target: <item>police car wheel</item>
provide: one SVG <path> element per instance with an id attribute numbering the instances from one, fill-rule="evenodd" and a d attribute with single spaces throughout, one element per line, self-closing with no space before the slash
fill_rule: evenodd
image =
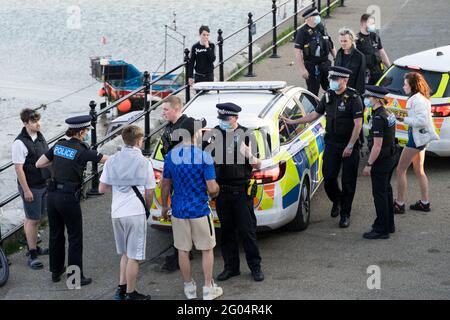
<path id="1" fill-rule="evenodd" d="M 1 248 L 0 249 L 0 287 L 1 287 L 6 284 L 7 281 L 9 276 L 9 265 L 6 256 Z"/>
<path id="2" fill-rule="evenodd" d="M 308 179 L 304 179 L 302 184 L 301 191 L 298 204 L 298 208 L 297 213 L 295 217 L 287 226 L 288 229 L 292 231 L 302 231 L 308 228 L 310 217 L 310 192 L 309 183 Z"/>

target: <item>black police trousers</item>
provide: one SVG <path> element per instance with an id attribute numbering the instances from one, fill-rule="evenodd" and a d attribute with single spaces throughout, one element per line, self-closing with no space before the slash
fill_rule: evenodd
<path id="1" fill-rule="evenodd" d="M 316 63 L 305 61 L 305 67 L 309 73 L 309 77 L 306 81 L 307 87 L 308 90 L 317 96 L 319 92 L 321 86 L 323 90 L 327 90 L 329 86 L 328 74 L 328 70 L 331 65 L 331 61 L 327 61 L 320 63 Z M 316 76 L 316 67 L 317 65 L 319 74 Z"/>
<path id="2" fill-rule="evenodd" d="M 245 192 L 221 192 L 216 200 L 216 209 L 221 225 L 221 248 L 224 261 L 224 269 L 234 272 L 240 270 L 239 247 L 239 236 L 242 240 L 248 266 L 252 272 L 260 269 L 261 258 L 257 244 L 256 229 L 256 217 L 254 212 L 253 201 L 248 199 Z"/>
<path id="3" fill-rule="evenodd" d="M 83 240 L 82 227 L 82 214 L 79 200 L 73 193 L 49 192 L 47 204 L 48 206 L 48 218 L 50 235 L 49 236 L 49 255 L 50 271 L 54 273 L 60 273 L 64 269 L 65 261 L 65 228 L 67 228 L 68 240 L 68 266 L 77 265 L 82 272 L 82 263 Z"/>
<path id="4" fill-rule="evenodd" d="M 195 74 L 194 77 L 194 82 L 196 83 L 203 82 L 207 82 L 214 81 L 214 73 L 208 73 L 206 74 Z"/>
<path id="5" fill-rule="evenodd" d="M 390 182 L 395 168 L 395 161 L 394 157 L 386 157 L 382 159 L 377 159 L 373 165 L 371 171 L 372 191 L 376 212 L 376 218 L 371 228 L 378 233 L 383 234 L 389 234 L 390 232 L 395 230 L 394 217 L 393 192 L 392 187 Z"/>
<path id="6" fill-rule="evenodd" d="M 354 148 L 352 153 L 349 157 L 343 158 L 342 156 L 344 148 L 329 144 L 326 143 L 323 156 L 323 166 L 322 170 L 324 179 L 324 187 L 328 197 L 333 203 L 340 202 L 341 206 L 340 217 L 350 217 L 353 199 L 355 194 L 360 156 L 359 148 Z M 339 187 L 338 178 L 342 166 L 342 172 L 341 179 L 342 189 Z"/>

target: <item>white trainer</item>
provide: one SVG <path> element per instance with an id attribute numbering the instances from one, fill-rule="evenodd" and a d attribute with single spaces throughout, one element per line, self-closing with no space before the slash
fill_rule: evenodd
<path id="1" fill-rule="evenodd" d="M 197 289 L 196 284 L 194 280 L 192 280 L 192 281 L 188 283 L 184 283 L 184 292 L 187 299 L 191 300 L 193 299 L 197 299 Z"/>
<path id="2" fill-rule="evenodd" d="M 203 300 L 213 300 L 219 297 L 223 294 L 223 292 L 222 288 L 218 286 L 213 281 L 211 287 L 203 287 Z"/>

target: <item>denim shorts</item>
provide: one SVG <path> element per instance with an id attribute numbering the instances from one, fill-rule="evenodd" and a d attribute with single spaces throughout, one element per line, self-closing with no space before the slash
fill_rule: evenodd
<path id="1" fill-rule="evenodd" d="M 418 147 L 415 144 L 413 137 L 412 128 L 409 128 L 408 131 L 408 141 L 406 145 L 406 147 L 413 148 L 419 150 L 424 150 L 426 146 L 426 145 Z"/>
<path id="2" fill-rule="evenodd" d="M 30 188 L 33 195 L 33 202 L 27 202 L 24 196 L 24 192 L 20 184 L 18 187 L 20 195 L 22 199 L 26 218 L 30 220 L 40 220 L 45 213 L 46 207 L 47 189 L 46 187 L 42 188 Z"/>

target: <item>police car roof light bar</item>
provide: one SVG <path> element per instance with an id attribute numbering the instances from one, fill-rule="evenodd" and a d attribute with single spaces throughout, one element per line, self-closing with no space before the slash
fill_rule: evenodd
<path id="1" fill-rule="evenodd" d="M 279 90 L 283 89 L 287 87 L 287 83 L 284 81 L 254 81 L 256 82 L 248 81 L 243 82 L 203 82 L 197 83 L 193 85 L 193 89 L 198 90 L 212 90 L 216 91 L 237 90 Z"/>

